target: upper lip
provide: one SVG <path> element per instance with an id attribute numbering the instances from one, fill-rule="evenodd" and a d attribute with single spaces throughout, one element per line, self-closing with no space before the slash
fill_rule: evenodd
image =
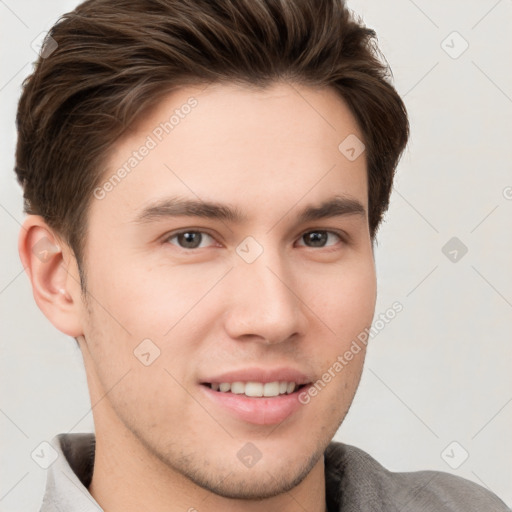
<path id="1" fill-rule="evenodd" d="M 265 368 L 252 367 L 243 369 L 229 371 L 200 380 L 204 383 L 261 382 L 262 383 L 277 382 L 294 382 L 299 385 L 311 383 L 311 379 L 305 374 L 291 367 Z"/>

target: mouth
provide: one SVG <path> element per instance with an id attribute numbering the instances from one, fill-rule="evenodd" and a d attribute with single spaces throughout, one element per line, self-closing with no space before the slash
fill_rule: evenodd
<path id="1" fill-rule="evenodd" d="M 236 381 L 234 382 L 203 382 L 199 387 L 203 390 L 205 398 L 222 414 L 227 414 L 231 417 L 243 422 L 255 425 L 265 426 L 278 424 L 289 418 L 294 418 L 297 422 L 306 413 L 298 397 L 304 388 L 310 387 L 313 383 L 299 384 L 295 382 L 277 381 L 264 383 L 252 381 L 245 382 Z"/>
<path id="2" fill-rule="evenodd" d="M 216 392 L 228 394 L 241 395 L 252 398 L 269 398 L 293 394 L 312 383 L 301 384 L 291 381 L 278 381 L 262 383 L 262 382 L 249 381 L 249 382 L 236 381 L 234 382 L 218 382 L 210 383 L 206 382 L 200 384 Z"/>

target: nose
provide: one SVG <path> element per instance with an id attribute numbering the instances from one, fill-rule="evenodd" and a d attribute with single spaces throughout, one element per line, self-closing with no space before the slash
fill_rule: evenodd
<path id="1" fill-rule="evenodd" d="M 235 267 L 231 273 L 229 287 L 231 294 L 225 323 L 225 327 L 229 335 L 234 339 L 252 339 L 262 343 L 271 344 L 281 343 L 303 334 L 306 320 L 303 310 L 303 305 L 299 297 L 298 282 L 294 279 L 291 267 L 278 256 L 271 254 L 270 250 L 265 250 L 261 256 L 254 262 L 248 263 L 240 259 L 236 262 Z"/>

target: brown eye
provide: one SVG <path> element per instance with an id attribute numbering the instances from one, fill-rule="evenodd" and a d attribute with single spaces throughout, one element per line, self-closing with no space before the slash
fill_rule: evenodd
<path id="1" fill-rule="evenodd" d="M 185 231 L 172 235 L 167 238 L 167 241 L 173 245 L 177 245 L 181 248 L 186 249 L 193 249 L 200 248 L 201 244 L 204 240 L 212 237 L 206 233 L 199 231 L 188 230 L 190 231 Z M 170 242 L 174 239 L 178 242 L 176 243 Z"/>
<path id="2" fill-rule="evenodd" d="M 323 230 L 318 230 L 314 231 L 311 231 L 302 235 L 301 239 L 303 240 L 308 247 L 325 247 L 335 245 L 336 241 L 331 244 L 327 244 L 328 238 L 329 240 L 329 235 L 334 235 L 341 241 L 341 237 L 337 233 L 329 231 Z"/>

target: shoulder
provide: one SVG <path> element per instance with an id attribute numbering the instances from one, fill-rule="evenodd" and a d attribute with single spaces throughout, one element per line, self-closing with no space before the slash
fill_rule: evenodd
<path id="1" fill-rule="evenodd" d="M 394 512 L 401 510 L 412 512 L 498 512 L 512 512 L 509 508 L 496 496 L 482 486 L 457 476 L 438 471 L 393 472 L 386 469 L 367 453 L 357 447 L 332 441 L 325 452 L 325 467 L 327 492 L 330 496 L 331 505 L 330 510 L 350 510 L 365 509 L 382 512 Z"/>

